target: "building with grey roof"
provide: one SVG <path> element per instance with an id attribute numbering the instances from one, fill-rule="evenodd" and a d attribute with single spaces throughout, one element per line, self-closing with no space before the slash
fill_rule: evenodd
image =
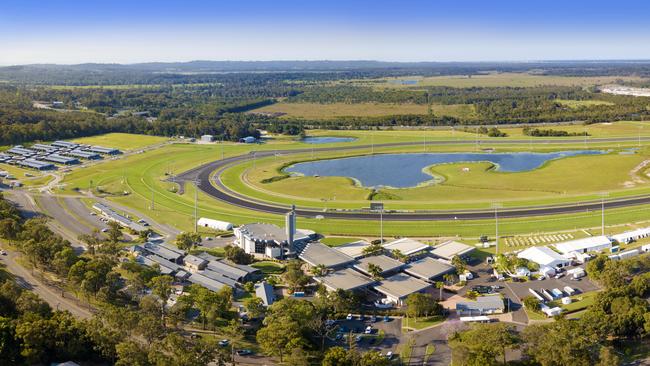
<path id="1" fill-rule="evenodd" d="M 206 270 L 197 271 L 192 273 L 198 273 L 206 277 L 216 281 L 220 282 L 229 286 L 233 288 L 236 288 L 239 284 L 237 281 L 227 277 L 222 274 L 218 272 L 213 271 L 208 268 L 204 269 Z"/>
<path id="2" fill-rule="evenodd" d="M 350 268 L 345 268 L 338 271 L 330 272 L 324 276 L 314 277 L 314 280 L 324 285 L 329 291 L 336 291 L 340 289 L 345 290 L 356 290 L 364 288 L 373 284 L 375 281 L 364 275 Z"/>
<path id="3" fill-rule="evenodd" d="M 466 256 L 475 250 L 475 247 L 468 245 L 455 241 L 448 241 L 436 246 L 431 252 L 435 257 L 442 258 L 447 260 L 451 260 L 455 256 L 463 257 Z"/>
<path id="4" fill-rule="evenodd" d="M 495 314 L 502 314 L 505 310 L 505 306 L 504 301 L 500 294 L 495 295 L 480 296 L 474 301 L 456 302 L 456 310 L 459 316 L 471 316 Z"/>
<path id="5" fill-rule="evenodd" d="M 183 257 L 184 253 L 176 250 L 172 250 L 172 249 L 164 245 L 147 242 L 141 246 L 145 251 L 151 254 L 156 255 L 170 262 L 178 264 L 182 262 L 181 260 Z"/>
<path id="6" fill-rule="evenodd" d="M 378 286 L 374 286 L 375 290 L 384 295 L 392 302 L 399 306 L 403 305 L 405 299 L 410 295 L 414 293 L 422 292 L 431 287 L 431 284 L 403 273 L 398 273 L 379 282 Z"/>
<path id="7" fill-rule="evenodd" d="M 194 273 L 186 279 L 188 282 L 202 286 L 212 291 L 217 292 L 227 285 L 223 283 L 207 277 L 200 273 Z"/>
<path id="8" fill-rule="evenodd" d="M 43 152 L 51 153 L 55 152 L 59 150 L 59 148 L 50 145 L 40 144 L 33 144 L 30 148 L 34 150 L 45 151 Z"/>
<path id="9" fill-rule="evenodd" d="M 60 164 L 67 165 L 73 165 L 78 164 L 81 162 L 76 158 L 63 156 L 58 154 L 52 154 L 45 156 L 41 157 L 42 160 L 48 161 Z"/>
<path id="10" fill-rule="evenodd" d="M 378 255 L 376 256 L 371 256 L 358 259 L 356 263 L 354 264 L 354 268 L 367 275 L 371 275 L 368 271 L 370 264 L 373 264 L 380 267 L 382 270 L 381 274 L 391 273 L 397 271 L 405 266 L 405 264 L 399 261 L 389 257 L 385 255 Z"/>
<path id="11" fill-rule="evenodd" d="M 299 255 L 299 258 L 307 263 L 311 266 L 323 265 L 328 268 L 333 268 L 340 267 L 355 261 L 353 258 L 322 243 L 318 242 L 312 242 L 307 244 Z"/>
<path id="12" fill-rule="evenodd" d="M 350 256 L 354 258 L 359 258 L 364 256 L 364 249 L 372 245 L 367 241 L 363 240 L 359 240 L 341 245 L 335 247 L 335 249 L 344 253 L 345 254 Z"/>
<path id="13" fill-rule="evenodd" d="M 206 260 L 190 254 L 188 254 L 183 258 L 183 262 L 185 266 L 186 267 L 191 271 L 199 271 L 205 269 L 208 263 L 208 261 Z"/>
<path id="14" fill-rule="evenodd" d="M 62 141 L 60 140 L 52 143 L 51 144 L 51 145 L 62 148 L 76 148 L 79 146 L 78 144 L 66 141 Z"/>
<path id="15" fill-rule="evenodd" d="M 165 264 L 162 264 L 149 258 L 151 256 L 140 255 L 135 256 L 135 261 L 140 264 L 149 267 L 153 267 L 157 265 L 160 269 L 160 273 L 164 275 L 170 275 L 176 271 L 176 270 L 170 267 Z"/>
<path id="16" fill-rule="evenodd" d="M 415 277 L 425 280 L 432 280 L 440 277 L 448 273 L 451 273 L 455 271 L 455 267 L 450 264 L 444 262 L 430 257 L 425 257 L 416 261 L 410 262 L 403 272 L 405 272 Z"/>
<path id="17" fill-rule="evenodd" d="M 100 146 L 92 146 L 86 150 L 95 153 L 110 155 L 116 155 L 121 153 L 121 151 L 117 149 L 104 147 Z"/>
<path id="18" fill-rule="evenodd" d="M 62 155 L 73 156 L 79 158 L 90 160 L 97 160 L 102 158 L 99 154 L 91 152 L 79 150 L 71 150 L 73 151 L 69 151 L 61 152 Z"/>
<path id="19" fill-rule="evenodd" d="M 148 229 L 140 224 L 131 220 L 124 216 L 118 213 L 114 210 L 108 206 L 101 203 L 95 203 L 93 206 L 94 209 L 100 212 L 107 218 L 112 221 L 116 222 L 122 226 L 138 232 L 144 231 Z"/>
<path id="20" fill-rule="evenodd" d="M 275 302 L 275 297 L 274 290 L 272 285 L 264 281 L 259 283 L 255 284 L 255 293 L 258 298 L 262 299 L 264 306 L 269 306 Z"/>
<path id="21" fill-rule="evenodd" d="M 402 238 L 381 245 L 387 250 L 391 252 L 398 250 L 404 255 L 409 256 L 415 255 L 431 249 L 429 245 L 413 239 L 407 238 Z"/>
<path id="22" fill-rule="evenodd" d="M 11 160 L 14 161 L 16 165 L 17 165 L 38 170 L 50 170 L 55 168 L 54 164 L 34 159 L 28 158 L 30 159 L 19 160 L 15 159 Z"/>
<path id="23" fill-rule="evenodd" d="M 30 157 L 36 155 L 37 153 L 36 151 L 22 147 L 23 146 L 17 145 L 19 146 L 15 146 L 8 150 L 6 152 L 11 154 L 24 156 L 26 157 Z"/>

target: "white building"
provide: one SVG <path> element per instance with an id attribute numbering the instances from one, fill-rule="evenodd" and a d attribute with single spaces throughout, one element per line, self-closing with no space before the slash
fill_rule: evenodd
<path id="1" fill-rule="evenodd" d="M 289 255 L 293 254 L 295 250 L 295 246 L 302 246 L 311 240 L 314 233 L 306 230 L 296 230 L 293 236 L 293 243 L 289 244 L 289 236 L 285 229 L 272 224 L 260 223 L 253 223 L 234 228 L 233 232 L 236 238 L 235 243 L 247 253 L 260 257 L 281 258 L 285 258 Z"/>
<path id="2" fill-rule="evenodd" d="M 252 136 L 246 136 L 248 137 L 244 137 L 239 140 L 242 143 L 254 143 L 256 142 L 256 138 Z"/>
<path id="3" fill-rule="evenodd" d="M 566 255 L 574 253 L 579 253 L 598 252 L 611 249 L 612 245 L 611 241 L 608 237 L 604 236 L 593 236 L 595 237 L 590 237 L 554 244 L 555 248 L 561 253 Z"/>
<path id="4" fill-rule="evenodd" d="M 570 265 L 571 261 L 565 257 L 549 248 L 545 246 L 538 247 L 531 247 L 524 250 L 517 254 L 517 258 L 522 258 L 537 264 L 542 268 L 544 267 L 557 268 L 561 268 Z"/>
<path id="5" fill-rule="evenodd" d="M 421 253 L 429 250 L 432 248 L 429 245 L 413 239 L 407 238 L 401 238 L 388 243 L 382 245 L 385 249 L 391 252 L 398 250 L 404 255 L 409 256 Z"/>
<path id="6" fill-rule="evenodd" d="M 214 137 L 215 136 L 206 134 L 207 135 L 202 135 L 200 139 L 203 142 L 212 142 L 214 141 Z"/>
<path id="7" fill-rule="evenodd" d="M 229 231 L 233 229 L 233 224 L 228 222 L 202 217 L 197 221 L 197 225 L 200 226 L 213 229 L 215 230 L 224 231 Z"/>
<path id="8" fill-rule="evenodd" d="M 649 237 L 650 235 L 650 227 L 645 227 L 647 228 L 642 228 L 634 230 L 628 231 L 618 234 L 612 236 L 611 239 L 620 244 L 626 244 L 639 239 Z"/>

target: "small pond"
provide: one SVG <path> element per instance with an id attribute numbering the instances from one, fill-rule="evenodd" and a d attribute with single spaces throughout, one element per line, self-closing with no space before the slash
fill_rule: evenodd
<path id="1" fill-rule="evenodd" d="M 346 158 L 322 160 L 295 164 L 286 168 L 287 172 L 300 174 L 308 176 L 338 176 L 352 178 L 364 187 L 386 187 L 401 188 L 414 187 L 432 180 L 432 176 L 424 172 L 426 167 L 438 164 L 466 162 L 490 162 L 496 165 L 499 172 L 521 172 L 536 169 L 548 161 L 561 158 L 580 155 L 597 155 L 605 152 L 593 150 L 581 150 L 579 151 L 567 151 L 547 153 L 414 153 L 369 155 Z"/>

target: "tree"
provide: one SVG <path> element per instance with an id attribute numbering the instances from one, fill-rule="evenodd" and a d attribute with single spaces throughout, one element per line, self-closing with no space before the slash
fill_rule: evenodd
<path id="1" fill-rule="evenodd" d="M 107 233 L 106 233 L 110 242 L 114 243 L 118 243 L 122 237 L 122 229 L 120 225 L 116 222 L 115 221 L 111 221 L 109 222 L 108 223 L 108 229 Z"/>
<path id="2" fill-rule="evenodd" d="M 305 341 L 300 331 L 301 327 L 297 322 L 287 317 L 271 318 L 272 320 L 267 322 L 268 316 L 262 328 L 257 333 L 257 341 L 264 352 L 271 355 L 279 357 L 281 363 L 283 360 L 283 356 L 296 348 L 301 348 L 305 345 Z"/>
<path id="3" fill-rule="evenodd" d="M 465 261 L 459 256 L 455 256 L 453 257 L 452 258 L 451 263 L 456 269 L 456 273 L 460 274 L 464 273 L 466 271 L 467 265 Z"/>
<path id="4" fill-rule="evenodd" d="M 229 260 L 237 264 L 244 264 L 244 265 L 252 263 L 254 258 L 253 255 L 247 253 L 241 248 L 237 246 L 232 245 L 228 245 L 224 248 L 225 252 L 225 257 Z"/>
<path id="5" fill-rule="evenodd" d="M 319 264 L 310 268 L 310 273 L 314 276 L 321 277 L 319 276 L 324 276 L 327 272 L 328 271 L 327 267 L 323 264 Z"/>
<path id="6" fill-rule="evenodd" d="M 614 353 L 615 351 L 610 347 L 601 347 L 599 353 L 599 358 L 598 362 L 595 366 L 618 366 L 620 363 L 620 358 Z"/>
<path id="7" fill-rule="evenodd" d="M 15 325 L 10 318 L 0 317 L 0 355 L 3 355 L 0 359 L 0 366 L 7 366 L 21 364 L 23 363 L 22 357 L 20 353 L 21 346 L 20 342 L 15 335 Z"/>
<path id="8" fill-rule="evenodd" d="M 401 262 L 406 263 L 408 259 L 408 258 L 409 257 L 402 253 L 402 251 L 398 249 L 396 249 L 391 252 L 391 253 L 393 257 Z"/>
<path id="9" fill-rule="evenodd" d="M 181 232 L 181 233 L 177 235 L 175 243 L 179 249 L 189 251 L 198 243 L 202 241 L 200 234 L 196 233 Z"/>
<path id="10" fill-rule="evenodd" d="M 264 316 L 266 309 L 263 302 L 261 298 L 256 297 L 252 297 L 244 300 L 244 306 L 250 318 L 258 318 Z"/>
<path id="11" fill-rule="evenodd" d="M 384 249 L 380 242 L 379 241 L 377 242 L 372 244 L 366 247 L 361 251 L 365 255 L 378 255 L 383 253 Z"/>
<path id="12" fill-rule="evenodd" d="M 342 347 L 336 346 L 328 349 L 328 350 L 325 354 L 322 362 L 322 366 L 357 366 L 355 360 L 350 356 L 350 352 Z"/>
<path id="13" fill-rule="evenodd" d="M 292 260 L 286 265 L 286 269 L 282 277 L 284 281 L 287 285 L 292 293 L 296 291 L 296 290 L 301 288 L 308 284 L 311 278 L 305 274 L 302 269 L 302 262 L 298 260 Z"/>
<path id="14" fill-rule="evenodd" d="M 144 348 L 137 342 L 131 340 L 127 340 L 116 345 L 115 348 L 117 356 L 117 360 L 114 366 L 147 366 L 151 365 L 148 359 L 148 350 Z"/>
<path id="15" fill-rule="evenodd" d="M 157 296 L 160 300 L 161 306 L 161 319 L 164 326 L 165 323 L 165 307 L 168 300 L 171 294 L 172 290 L 171 286 L 173 281 L 172 277 L 167 275 L 163 275 L 152 278 L 149 285 L 150 285 L 153 294 Z"/>
<path id="16" fill-rule="evenodd" d="M 379 352 L 377 351 L 369 351 L 361 354 L 361 359 L 359 365 L 362 366 L 387 366 L 391 364 L 390 360 Z"/>
<path id="17" fill-rule="evenodd" d="M 453 359 L 462 364 L 472 366 L 493 365 L 497 365 L 497 359 L 502 359 L 504 365 L 506 362 L 505 353 L 508 348 L 515 346 L 517 339 L 515 335 L 513 327 L 502 323 L 489 323 L 485 324 L 475 324 L 468 330 L 455 333 L 449 340 L 449 345 L 452 350 L 452 355 Z"/>
<path id="18" fill-rule="evenodd" d="M 571 321 L 561 318 L 554 322 L 541 325 L 537 324 L 526 327 L 522 334 L 523 339 L 525 343 L 524 353 L 534 361 L 544 366 L 560 366 L 564 365 L 587 366 L 595 364 L 601 339 L 580 321 Z"/>
<path id="19" fill-rule="evenodd" d="M 540 300 L 532 296 L 528 296 L 523 299 L 523 304 L 525 308 L 531 311 L 535 312 L 539 312 L 540 310 Z"/>
<path id="20" fill-rule="evenodd" d="M 380 266 L 373 263 L 369 263 L 368 266 L 368 272 L 374 280 L 381 280 L 382 278 L 383 269 Z"/>
<path id="21" fill-rule="evenodd" d="M 415 318 L 424 316 L 427 317 L 434 314 L 439 314 L 442 310 L 442 306 L 437 302 L 433 298 L 430 294 L 417 293 L 413 293 L 408 296 L 406 300 L 407 310 L 407 316 Z"/>
<path id="22" fill-rule="evenodd" d="M 443 300 L 442 295 L 443 290 L 445 286 L 444 282 L 438 281 L 435 282 L 435 287 L 439 289 L 439 301 L 441 301 Z"/>

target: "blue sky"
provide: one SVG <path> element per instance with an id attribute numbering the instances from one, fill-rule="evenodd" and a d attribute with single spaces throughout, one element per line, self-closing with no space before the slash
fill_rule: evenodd
<path id="1" fill-rule="evenodd" d="M 335 60 L 368 59 L 394 61 L 511 61 L 573 59 L 650 59 L 650 1 L 545 1 L 529 0 L 438 1 L 434 0 L 374 1 L 339 0 L 321 1 L 244 0 L 232 1 L 111 0 L 61 1 L 1 0 L 0 5 L 0 64 L 108 62 L 129 63 L 153 61 L 226 60 Z"/>

